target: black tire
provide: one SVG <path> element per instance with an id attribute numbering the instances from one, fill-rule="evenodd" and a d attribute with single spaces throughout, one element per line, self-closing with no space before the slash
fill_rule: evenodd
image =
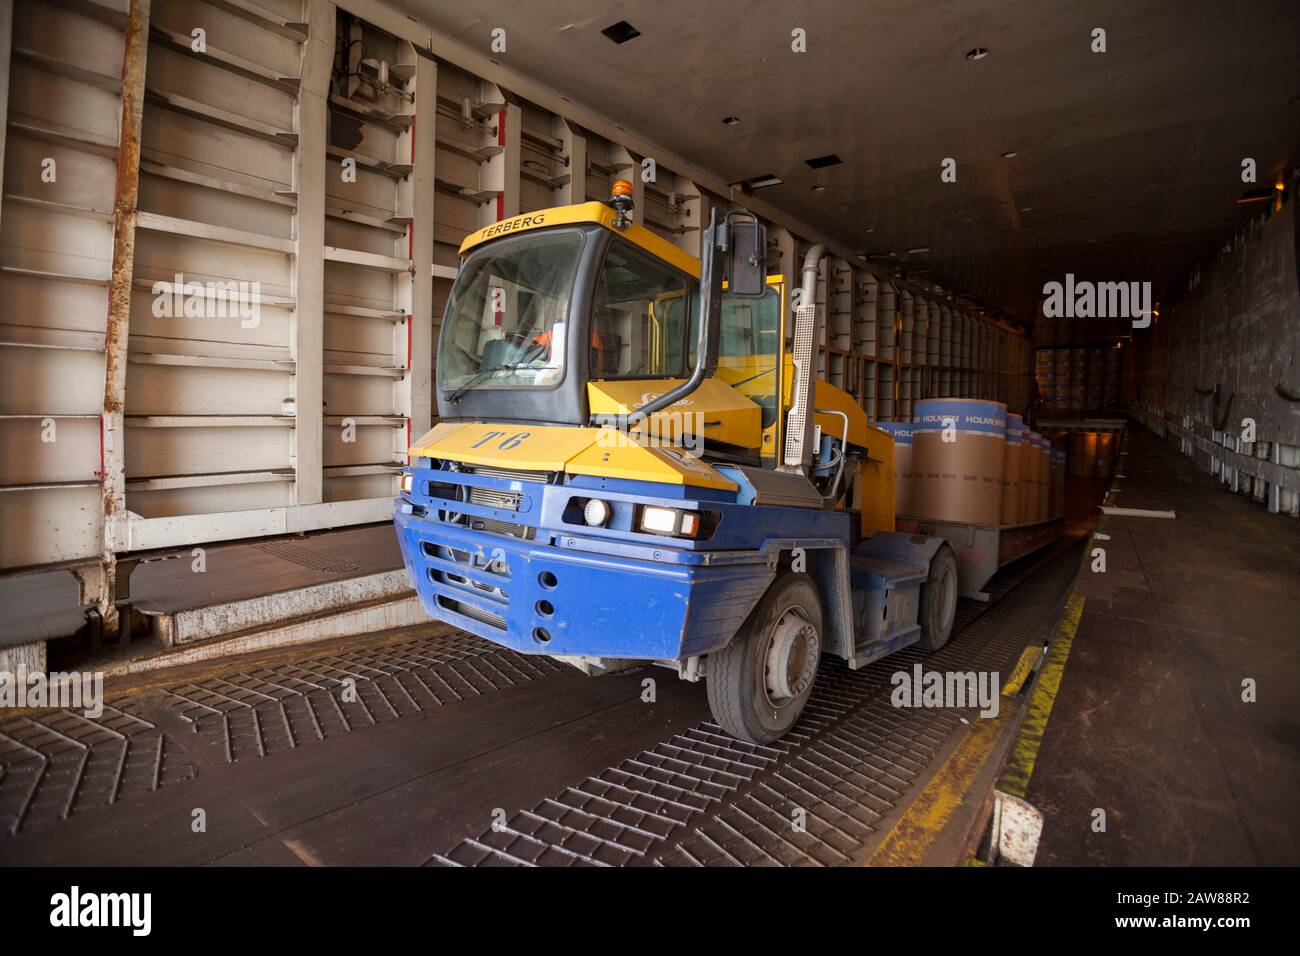
<path id="1" fill-rule="evenodd" d="M 921 588 L 918 621 L 922 632 L 916 646 L 922 650 L 933 651 L 943 647 L 951 637 L 959 587 L 956 559 L 949 545 L 943 544 L 931 560 L 929 578 Z"/>
<path id="2" fill-rule="evenodd" d="M 727 732 L 738 739 L 757 744 L 769 744 L 793 728 L 809 698 L 816 677 L 823 641 L 823 614 L 817 589 L 809 575 L 787 572 L 778 576 L 727 648 L 708 656 L 706 680 L 709 702 L 715 720 Z M 771 672 L 768 661 L 775 656 L 782 656 L 787 664 L 784 674 Z"/>

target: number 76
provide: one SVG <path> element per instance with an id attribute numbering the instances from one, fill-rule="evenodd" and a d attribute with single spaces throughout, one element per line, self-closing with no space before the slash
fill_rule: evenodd
<path id="1" fill-rule="evenodd" d="M 530 436 L 530 432 L 520 432 L 506 437 L 497 446 L 499 450 L 509 450 L 521 444 L 523 440 Z M 508 435 L 503 431 L 490 431 L 469 447 L 477 448 L 493 440 Z"/>

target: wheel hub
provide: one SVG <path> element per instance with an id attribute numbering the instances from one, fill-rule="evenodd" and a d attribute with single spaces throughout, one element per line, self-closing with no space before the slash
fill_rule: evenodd
<path id="1" fill-rule="evenodd" d="M 773 630 L 765 662 L 765 692 L 772 707 L 780 707 L 802 694 L 810 684 L 815 674 L 821 644 L 816 629 L 798 610 L 791 607 L 780 619 Z"/>

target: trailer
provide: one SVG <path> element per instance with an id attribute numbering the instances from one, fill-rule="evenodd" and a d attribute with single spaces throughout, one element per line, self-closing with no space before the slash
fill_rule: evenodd
<path id="1" fill-rule="evenodd" d="M 1041 522 L 996 526 L 968 524 L 910 516 L 898 516 L 897 530 L 923 536 L 942 538 L 952 549 L 956 557 L 960 597 L 988 601 L 989 595 L 983 588 L 1000 569 L 1049 545 L 1062 535 L 1063 519 L 1054 518 Z"/>

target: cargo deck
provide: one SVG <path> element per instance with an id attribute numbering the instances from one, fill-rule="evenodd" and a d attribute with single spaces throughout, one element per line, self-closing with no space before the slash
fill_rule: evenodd
<path id="1" fill-rule="evenodd" d="M 958 710 L 893 708 L 889 700 L 891 673 L 921 663 L 927 668 L 1011 671 L 1023 651 L 1047 634 L 1078 563 L 1077 542 L 1001 577 L 992 606 L 963 602 L 957 636 L 936 656 L 909 650 L 856 672 L 827 661 L 804 719 L 787 739 L 769 747 L 742 744 L 720 733 L 709 718 L 704 689 L 654 667 L 594 679 L 544 657 L 523 656 L 438 624 L 407 628 L 376 637 L 341 640 L 111 681 L 105 713 L 95 721 L 70 711 L 41 711 L 8 718 L 0 726 L 0 856 L 6 863 L 151 864 L 714 864 L 842 864 L 869 861 L 875 854 L 956 863 L 980 807 L 977 789 L 949 828 L 902 840 L 892 829 L 981 722 Z M 190 832 L 195 808 L 207 811 L 207 832 Z M 804 833 L 789 829 L 794 809 L 807 811 Z M 655 680 L 656 702 L 641 702 L 646 678 Z M 347 680 L 357 689 L 355 703 L 343 700 Z"/>

